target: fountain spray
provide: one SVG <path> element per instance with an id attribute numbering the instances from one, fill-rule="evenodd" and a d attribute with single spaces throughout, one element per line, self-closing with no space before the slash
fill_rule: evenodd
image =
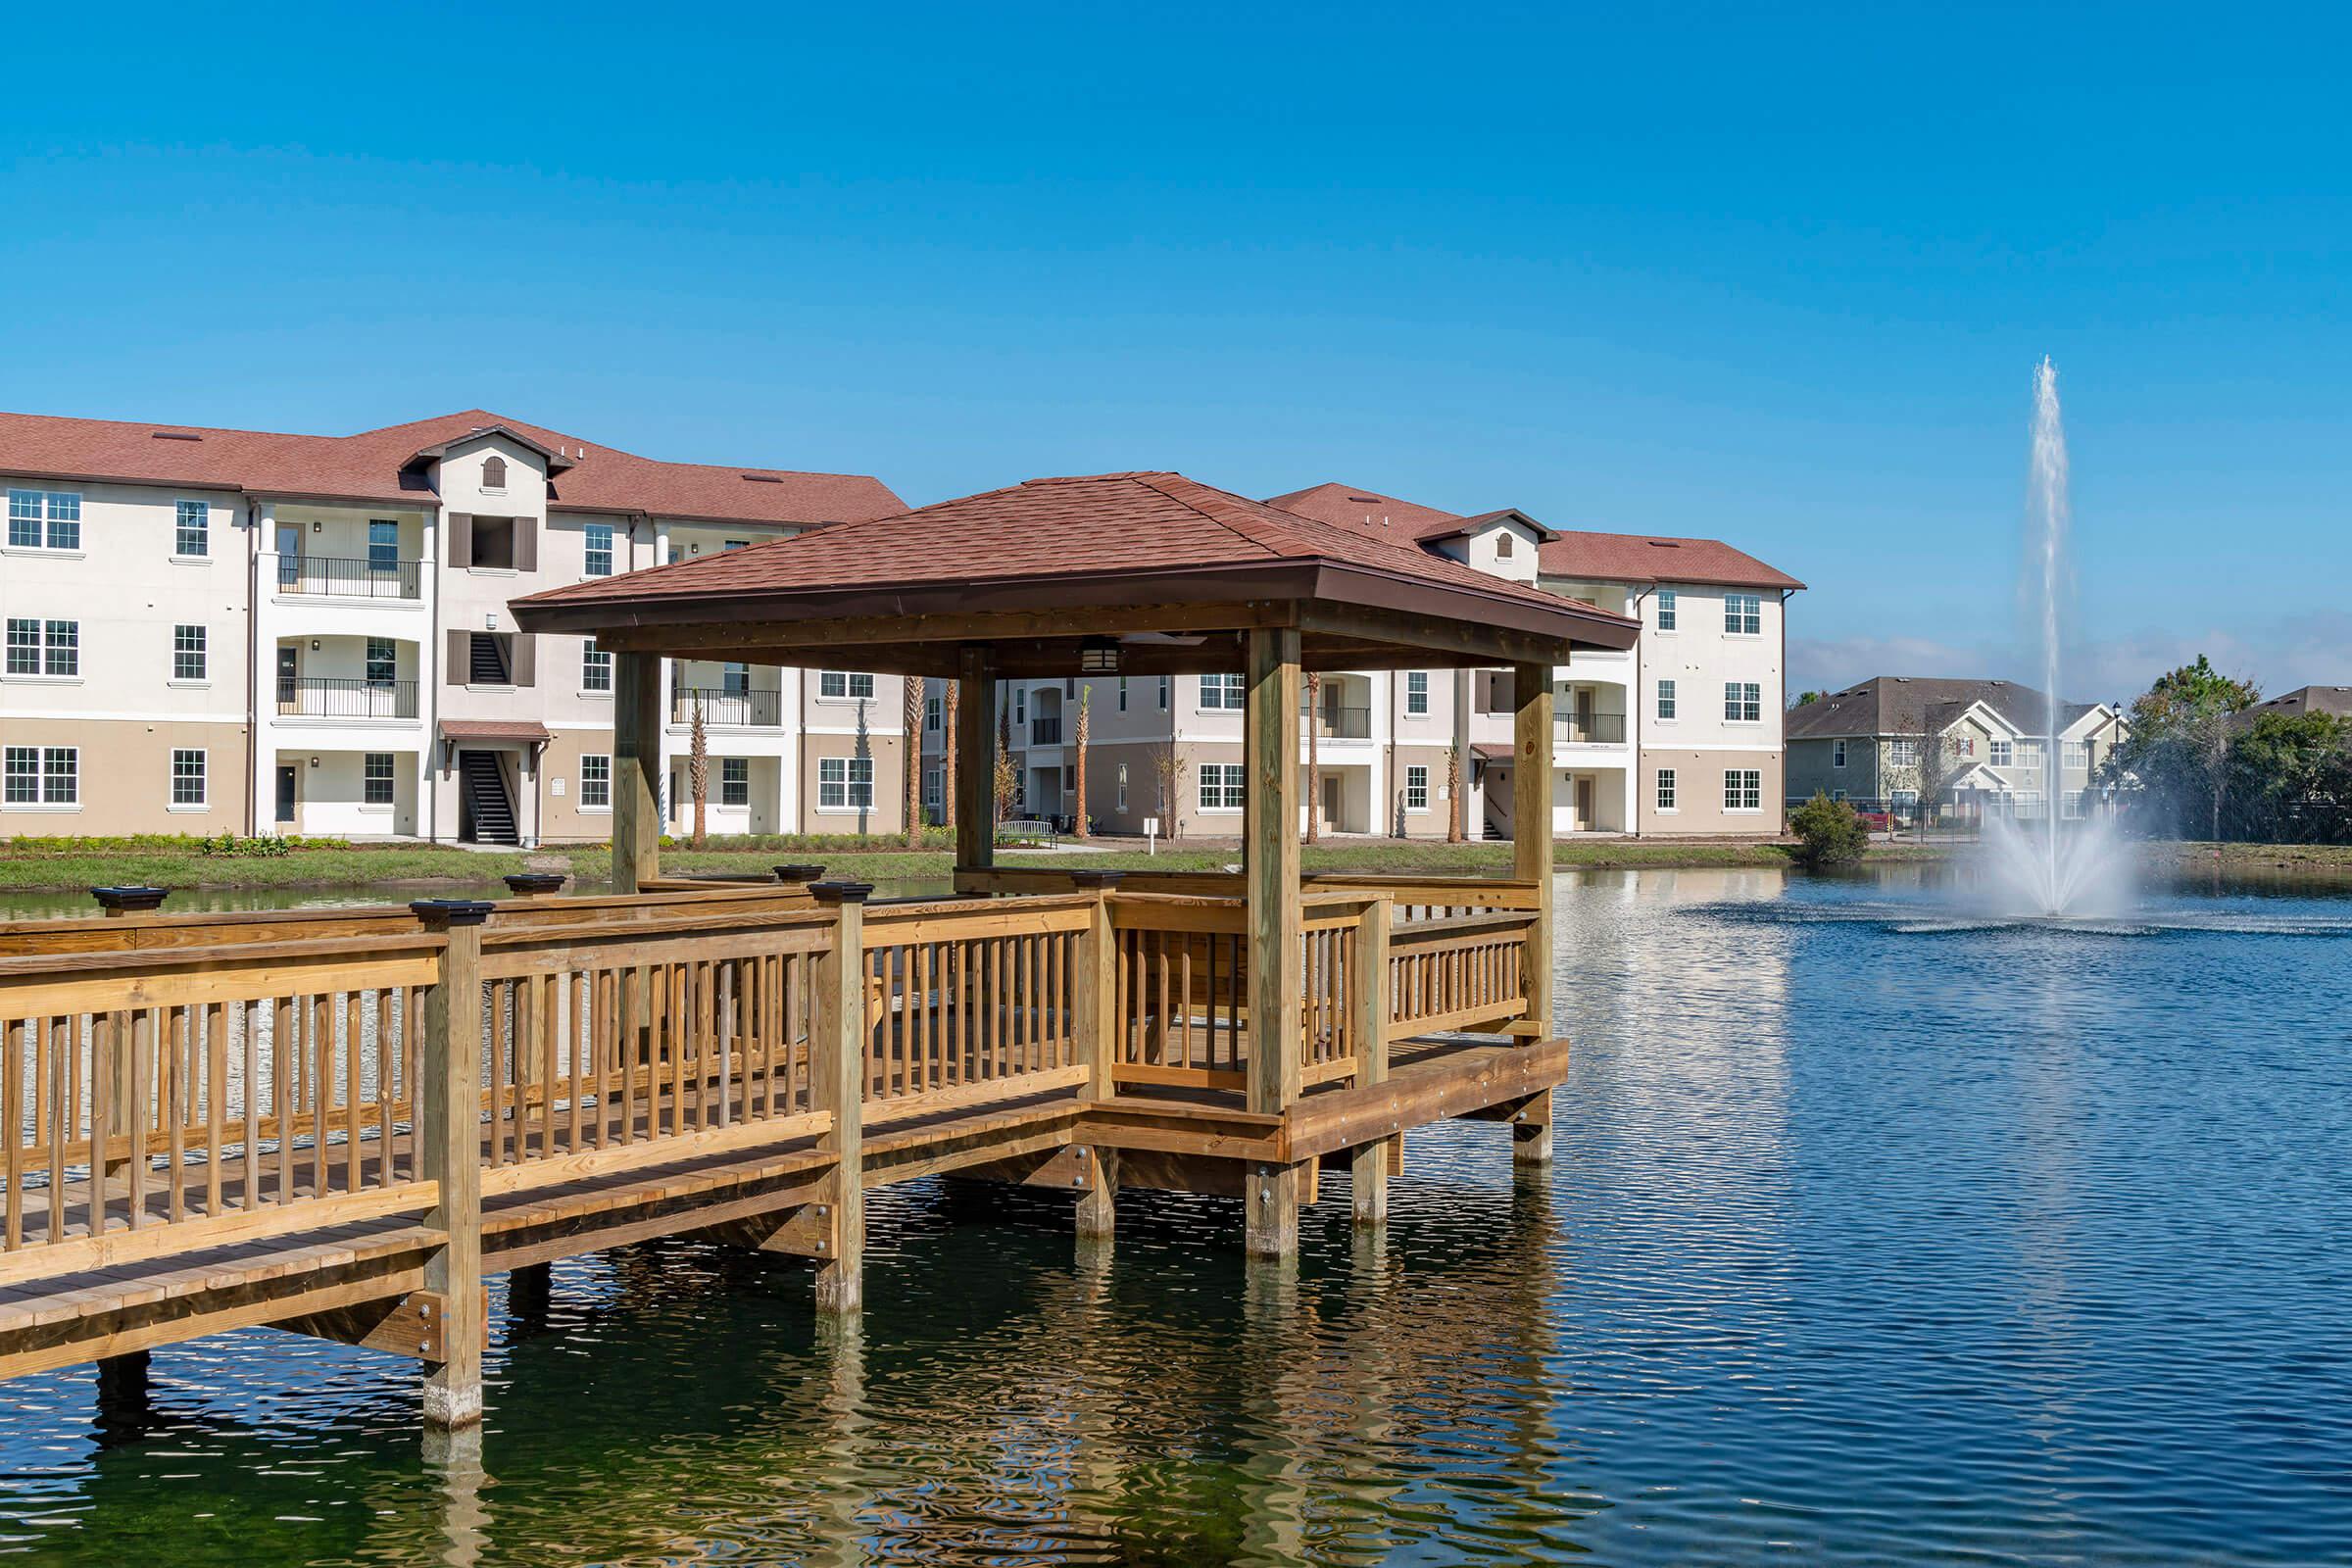
<path id="1" fill-rule="evenodd" d="M 2043 852 L 2046 886 L 2054 896 L 2060 887 L 2059 819 L 2063 773 L 2060 763 L 2061 705 L 2061 607 L 2065 594 L 2064 564 L 2070 517 L 2068 459 L 2055 366 L 2046 355 L 2035 369 L 2029 500 L 2029 547 L 2038 565 L 2041 653 L 2041 687 L 2045 702 L 2043 760 Z"/>

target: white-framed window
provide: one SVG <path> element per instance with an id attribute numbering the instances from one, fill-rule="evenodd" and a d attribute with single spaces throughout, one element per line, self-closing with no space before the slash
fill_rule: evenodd
<path id="1" fill-rule="evenodd" d="M 942 725 L 944 713 L 944 700 L 939 694 L 927 694 L 924 700 L 923 718 L 923 726 L 925 730 L 934 732 L 939 731 Z"/>
<path id="2" fill-rule="evenodd" d="M 1848 792 L 1841 787 L 1831 792 L 1831 798 L 1834 802 L 1842 803 L 1848 799 Z"/>
<path id="3" fill-rule="evenodd" d="M 1015 686 L 1013 694 L 1013 706 L 1012 724 L 1017 729 L 1027 724 L 1027 688 L 1023 686 Z"/>
<path id="4" fill-rule="evenodd" d="M 723 541 L 721 553 L 728 553 L 749 548 L 751 541 L 743 539 L 731 539 Z"/>
<path id="5" fill-rule="evenodd" d="M 9 617 L 6 629 L 6 673 L 15 676 L 78 677 L 78 621 Z"/>
<path id="6" fill-rule="evenodd" d="M 614 568 L 614 528 L 610 522 L 589 522 L 583 528 L 585 555 L 584 570 L 586 575 L 594 577 L 612 575 Z"/>
<path id="7" fill-rule="evenodd" d="M 175 749 L 171 752 L 170 806 L 177 808 L 204 808 L 207 804 L 207 752 L 202 749 Z"/>
<path id="8" fill-rule="evenodd" d="M 1889 806 L 1896 813 L 1909 813 L 1916 810 L 1919 799 L 1918 792 L 1911 790 L 1891 790 L 1889 794 Z"/>
<path id="9" fill-rule="evenodd" d="M 1242 710 L 1245 705 L 1243 676 L 1237 673 L 1204 675 L 1200 677 L 1200 707 L 1207 710 Z"/>
<path id="10" fill-rule="evenodd" d="M 1426 764 L 1409 764 L 1405 769 L 1404 794 L 1404 808 L 1409 812 L 1425 812 L 1429 808 L 1429 770 Z"/>
<path id="11" fill-rule="evenodd" d="M 1724 599 L 1725 632 L 1730 635 L 1761 635 L 1761 597 L 1753 594 L 1728 594 Z"/>
<path id="12" fill-rule="evenodd" d="M 748 807 L 750 786 L 749 777 L 749 760 L 744 758 L 721 758 L 720 762 L 720 805 L 724 807 Z"/>
<path id="13" fill-rule="evenodd" d="M 1199 781 L 1199 807 L 1203 811 L 1239 810 L 1245 806 L 1246 772 L 1244 763 L 1200 763 Z"/>
<path id="14" fill-rule="evenodd" d="M 613 688 L 613 655 L 609 651 L 600 649 L 595 639 L 589 638 L 582 642 L 581 688 L 585 693 L 611 693 Z"/>
<path id="15" fill-rule="evenodd" d="M 204 625 L 176 624 L 173 631 L 172 680 L 186 682 L 202 682 L 208 678 L 208 631 Z"/>
<path id="16" fill-rule="evenodd" d="M 2062 743 L 2062 764 L 2066 769 L 2086 770 L 2089 765 L 2089 756 L 2087 742 L 2070 739 Z"/>
<path id="17" fill-rule="evenodd" d="M 2069 820 L 2078 820 L 2083 818 L 2085 792 L 2081 790 L 2068 790 L 2063 792 L 2061 799 L 2062 815 Z"/>
<path id="18" fill-rule="evenodd" d="M 1995 767 L 2010 767 L 2013 763 L 2013 744 L 2007 740 L 1995 738 L 1990 741 L 1988 762 Z"/>
<path id="19" fill-rule="evenodd" d="M 209 556 L 209 503 L 199 500 L 180 500 L 175 503 L 174 556 L 182 558 L 205 558 Z"/>
<path id="20" fill-rule="evenodd" d="M 363 759 L 363 805 L 370 807 L 389 807 L 394 804 L 396 787 L 396 757 L 390 753 L 366 753 Z"/>
<path id="21" fill-rule="evenodd" d="M 1918 765 L 1920 757 L 1919 742 L 1915 739 L 1895 739 L 1888 743 L 1887 764 L 1893 767 L 1913 767 Z"/>
<path id="22" fill-rule="evenodd" d="M 365 655 L 365 679 L 370 687 L 390 687 L 396 683 L 398 666 L 396 644 L 391 638 L 369 637 L 367 641 Z"/>
<path id="23" fill-rule="evenodd" d="M 1976 742 L 1974 736 L 1963 736 L 1949 742 L 1950 749 L 1958 756 L 1974 758 L 1976 752 Z"/>
<path id="24" fill-rule="evenodd" d="M 2021 739 L 2014 743 L 2018 766 L 2038 769 L 2043 765 L 2046 754 L 2046 743 L 2039 739 Z"/>
<path id="25" fill-rule="evenodd" d="M 1847 766 L 1847 756 L 1846 741 L 1841 738 L 1833 742 L 1832 766 L 1841 770 Z"/>
<path id="26" fill-rule="evenodd" d="M 1129 708 L 1129 677 L 1123 675 L 1117 678 L 1116 689 L 1116 711 L 1126 712 Z"/>
<path id="27" fill-rule="evenodd" d="M 819 676 L 819 697 L 829 699 L 871 699 L 874 695 L 874 676 L 869 673 L 823 670 Z"/>
<path id="28" fill-rule="evenodd" d="M 79 493 L 13 489 L 9 490 L 8 545 L 12 548 L 74 551 L 81 548 Z"/>
<path id="29" fill-rule="evenodd" d="M 1416 670 L 1405 672 L 1405 710 L 1408 716 L 1426 716 L 1430 710 L 1429 672 Z"/>
<path id="30" fill-rule="evenodd" d="M 1659 589 L 1656 594 L 1656 629 L 1663 632 L 1677 631 L 1678 621 L 1678 596 L 1674 589 Z"/>
<path id="31" fill-rule="evenodd" d="M 1157 706 L 1159 710 L 1164 711 L 1169 710 L 1172 698 L 1172 676 L 1162 675 L 1157 678 Z"/>
<path id="32" fill-rule="evenodd" d="M 1656 773 L 1655 809 L 1660 812 L 1676 812 L 1679 808 L 1677 803 L 1677 769 L 1662 767 Z"/>
<path id="33" fill-rule="evenodd" d="M 828 757 L 819 760 L 819 808 L 832 809 L 870 808 L 873 801 L 873 763 L 870 758 Z"/>
<path id="34" fill-rule="evenodd" d="M 12 806 L 78 806 L 78 748 L 8 746 L 0 760 L 0 803 Z"/>
<path id="35" fill-rule="evenodd" d="M 399 525 L 396 519 L 369 519 L 368 526 L 368 560 L 370 572 L 376 574 L 397 572 L 400 563 Z"/>
<path id="36" fill-rule="evenodd" d="M 1724 779 L 1724 810 L 1735 812 L 1748 812 L 1761 810 L 1761 769 L 1727 769 Z"/>
<path id="37" fill-rule="evenodd" d="M 721 689 L 727 695 L 737 697 L 748 696 L 751 690 L 748 662 L 728 662 L 722 664 Z"/>
<path id="38" fill-rule="evenodd" d="M 940 768 L 927 768 L 923 772 L 922 803 L 927 808 L 936 808 L 942 807 L 944 796 L 944 770 Z"/>
<path id="39" fill-rule="evenodd" d="M 1116 809 L 1124 813 L 1128 808 L 1129 768 L 1127 764 L 1119 763 L 1116 769 Z"/>
<path id="40" fill-rule="evenodd" d="M 1657 682 L 1656 695 L 1656 717 L 1660 720 L 1670 721 L 1677 718 L 1678 705 L 1678 694 L 1677 681 L 1672 678 L 1662 678 Z"/>
<path id="41" fill-rule="evenodd" d="M 1726 682 L 1724 690 L 1724 719 L 1729 722 L 1761 722 L 1761 683 L 1749 682 Z"/>
<path id="42" fill-rule="evenodd" d="M 579 806 L 584 808 L 610 808 L 612 802 L 612 760 L 609 754 L 590 754 L 581 756 L 579 774 Z"/>

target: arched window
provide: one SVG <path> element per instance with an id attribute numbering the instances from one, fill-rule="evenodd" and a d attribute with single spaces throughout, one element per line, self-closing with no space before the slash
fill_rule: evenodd
<path id="1" fill-rule="evenodd" d="M 482 470 L 481 485 L 484 491 L 494 493 L 503 491 L 507 482 L 507 465 L 504 458 L 494 455 L 485 460 Z"/>
<path id="2" fill-rule="evenodd" d="M 1496 558 L 1510 558 L 1514 552 L 1514 535 L 1507 531 L 1498 534 L 1495 549 Z"/>

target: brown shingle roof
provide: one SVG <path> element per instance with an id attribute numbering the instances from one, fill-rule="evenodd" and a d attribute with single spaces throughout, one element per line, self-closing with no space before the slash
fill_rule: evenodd
<path id="1" fill-rule="evenodd" d="M 1789 710 L 1784 731 L 1787 740 L 1940 732 L 1975 703 L 1984 703 L 2026 735 L 2040 734 L 2045 726 L 2046 700 L 2038 690 L 2013 681 L 1981 678 L 1876 677 Z M 2079 720 L 2093 705 L 2072 703 L 2061 705 L 2062 729 Z"/>
<path id="2" fill-rule="evenodd" d="M 419 453 L 488 427 L 502 427 L 567 460 L 551 481 L 551 507 L 783 524 L 858 520 L 903 511 L 905 505 L 887 486 L 869 476 L 657 462 L 476 409 L 346 436 L 302 435 L 0 413 L 0 471 L 30 476 L 137 482 L 366 501 L 432 504 L 432 494 L 412 462 Z"/>
<path id="3" fill-rule="evenodd" d="M 2300 688 L 2266 700 L 2244 710 L 2238 717 L 2241 724 L 2248 724 L 2265 713 L 2278 713 L 2294 716 L 2315 712 L 2352 718 L 2352 686 L 2312 685 Z"/>

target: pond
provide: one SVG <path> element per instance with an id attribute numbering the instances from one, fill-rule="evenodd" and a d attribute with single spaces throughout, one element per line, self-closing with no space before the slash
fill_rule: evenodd
<path id="1" fill-rule="evenodd" d="M 265 1330 L 158 1352 L 146 1417 L 99 1416 L 86 1368 L 0 1387 L 0 1549 L 88 1563 L 836 1561 L 1261 1563 L 1407 1561 L 2310 1563 L 2352 1559 L 2352 902 L 2291 893 L 2155 897 L 2135 919 L 2067 930 L 1953 918 L 1921 872 L 1840 881 L 1688 869 L 1562 877 L 1559 995 L 1579 1051 L 1549 1172 L 1516 1180 L 1496 1127 L 1449 1125 L 1411 1139 L 1384 1250 L 1351 1236 L 1342 1179 L 1306 1214 L 1296 1274 L 1244 1265 L 1238 1211 L 1219 1200 L 1129 1195 L 1114 1254 L 1073 1248 L 1066 1198 L 918 1183 L 876 1201 L 861 1331 L 819 1334 L 806 1268 L 675 1241 L 558 1264 L 546 1299 L 515 1299 L 498 1280 L 489 1420 L 478 1456 L 422 1454 L 414 1368 Z"/>

